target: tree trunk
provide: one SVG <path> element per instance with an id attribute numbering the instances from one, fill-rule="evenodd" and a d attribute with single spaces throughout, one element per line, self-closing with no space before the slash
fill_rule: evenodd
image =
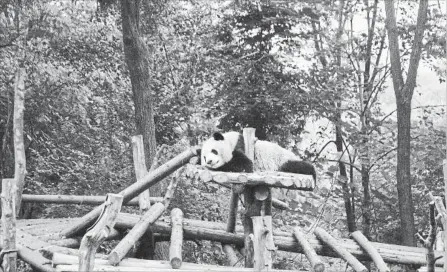
<path id="1" fill-rule="evenodd" d="M 371 101 L 373 94 L 373 90 L 374 76 L 371 76 L 371 63 L 372 47 L 374 39 L 374 31 L 377 15 L 377 10 L 378 0 L 375 0 L 372 9 L 372 19 L 370 16 L 370 11 L 367 0 L 365 0 L 365 4 L 368 8 L 367 15 L 367 21 L 369 26 L 366 52 L 366 57 L 363 82 L 360 82 L 360 90 L 361 128 L 362 141 L 361 152 L 361 173 L 363 192 L 362 210 L 363 222 L 363 233 L 369 241 L 371 239 L 370 235 L 371 229 L 371 218 L 372 210 L 370 188 L 370 160 L 369 135 L 371 108 L 374 101 Z M 380 55 L 381 51 L 380 50 L 376 63 L 379 63 Z"/>
<path id="2" fill-rule="evenodd" d="M 415 86 L 418 67 L 421 55 L 423 34 L 424 33 L 428 7 L 428 0 L 421 0 L 419 6 L 416 28 L 413 42 L 406 82 L 404 83 L 400 56 L 398 30 L 396 22 L 394 6 L 394 1 L 385 1 L 386 21 L 386 25 L 390 54 L 391 71 L 397 106 L 398 137 L 397 138 L 398 143 L 397 154 L 397 173 L 396 171 L 399 208 L 401 223 L 402 242 L 404 245 L 415 246 L 415 240 L 414 235 L 415 233 L 413 208 L 411 189 L 410 154 L 410 149 L 411 101 Z"/>
<path id="3" fill-rule="evenodd" d="M 411 102 L 404 103 L 398 100 L 397 101 L 397 124 L 398 128 L 397 143 L 397 187 L 401 225 L 402 241 L 404 245 L 415 246 L 415 240 L 414 236 L 415 232 L 414 219 L 414 208 L 412 200 L 411 185 L 410 158 L 410 134 Z"/>
<path id="4" fill-rule="evenodd" d="M 143 135 L 144 150 L 146 166 L 146 169 L 150 169 L 156 150 L 155 127 L 153 114 L 152 95 L 150 84 L 149 61 L 149 51 L 144 41 L 140 38 L 139 27 L 140 0 L 121 0 L 122 13 L 123 39 L 125 58 L 129 71 L 132 88 L 135 111 L 136 131 L 136 135 Z M 141 246 L 136 255 L 146 258 L 153 258 L 152 242 L 148 239 L 143 239 Z M 160 197 L 161 193 L 162 184 L 160 183 L 155 186 L 151 187 L 151 195 Z"/>
<path id="5" fill-rule="evenodd" d="M 342 183 L 346 214 L 349 232 L 354 232 L 356 229 L 354 209 L 353 207 L 354 203 L 351 202 L 351 198 L 352 192 L 348 182 L 353 182 L 353 180 L 349 181 L 347 176 L 346 165 L 342 162 L 340 157 L 339 167 L 340 175 L 345 178 L 343 184 Z M 336 65 L 341 69 L 341 55 L 341 51 L 340 44 L 344 29 L 344 23 L 343 10 L 345 5 L 345 1 L 343 0 L 339 2 L 338 11 L 338 28 L 336 36 L 337 44 L 338 46 L 336 54 Z M 337 150 L 339 153 L 343 152 L 343 140 L 341 122 L 341 114 L 339 111 L 336 115 L 335 128 L 335 142 Z M 341 109 L 341 101 L 337 101 L 336 104 L 337 109 Z"/>
<path id="6" fill-rule="evenodd" d="M 122 14 L 123 36 L 125 59 L 129 70 L 135 108 L 136 132 L 137 135 L 143 135 L 146 166 L 149 170 L 156 150 L 155 129 L 152 102 L 152 95 L 150 85 L 148 55 L 148 49 L 146 45 L 140 37 L 139 30 L 139 10 L 140 0 L 133 1 L 127 0 L 122 0 Z M 160 196 L 159 192 L 153 196 Z"/>
<path id="7" fill-rule="evenodd" d="M 339 161 L 339 168 L 340 176 L 345 177 L 343 184 L 342 182 L 343 196 L 344 201 L 348 228 L 348 232 L 352 232 L 356 231 L 356 226 L 354 210 L 354 204 L 351 200 L 352 193 L 347 175 L 346 166 L 343 162 Z M 336 124 L 336 138 L 335 142 L 337 150 L 339 153 L 343 152 L 343 140 L 340 125 Z M 337 120 L 341 120 L 341 116 L 337 116 Z M 351 181 L 352 183 L 352 178 Z"/>

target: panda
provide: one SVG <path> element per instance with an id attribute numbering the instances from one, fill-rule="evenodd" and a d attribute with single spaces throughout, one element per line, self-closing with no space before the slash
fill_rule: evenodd
<path id="1" fill-rule="evenodd" d="M 202 144 L 200 155 L 200 159 L 201 165 L 216 171 L 231 172 L 242 172 L 253 173 L 253 162 L 244 154 L 244 145 L 243 136 L 236 132 L 230 132 L 223 134 L 216 132 L 213 136 Z"/>
<path id="2" fill-rule="evenodd" d="M 312 164 L 301 160 L 292 152 L 283 148 L 276 144 L 268 141 L 256 140 L 254 148 L 254 163 L 244 154 L 244 145 L 243 136 L 237 132 L 232 132 L 222 133 L 216 132 L 207 140 L 202 145 L 200 159 L 201 165 L 215 171 L 234 172 L 272 171 L 277 171 L 301 174 L 312 175 L 316 181 L 316 171 Z"/>

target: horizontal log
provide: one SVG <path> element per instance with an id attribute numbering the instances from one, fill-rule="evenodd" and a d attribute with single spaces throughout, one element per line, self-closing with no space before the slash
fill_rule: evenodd
<path id="1" fill-rule="evenodd" d="M 54 272 L 55 270 L 51 265 L 46 258 L 41 255 L 38 251 L 33 248 L 44 245 L 42 244 L 49 245 L 42 242 L 42 243 L 37 239 L 17 229 L 17 252 L 20 259 L 29 264 L 38 271 L 49 272 Z M 3 249 L 3 245 L 0 243 L 0 249 Z"/>
<path id="2" fill-rule="evenodd" d="M 69 204 L 90 205 L 99 205 L 104 203 L 106 196 L 97 196 L 75 195 L 35 195 L 25 194 L 21 197 L 23 197 L 22 202 L 41 203 L 64 204 Z M 163 201 L 163 197 L 151 197 L 150 200 L 152 204 Z M 135 198 L 129 201 L 126 205 L 134 206 L 138 206 L 138 199 Z"/>
<path id="3" fill-rule="evenodd" d="M 185 219 L 183 227 L 185 239 L 201 240 L 207 240 L 230 244 L 234 244 L 242 247 L 244 238 L 243 233 L 229 233 L 225 232 L 225 224 L 220 223 L 224 227 L 220 229 L 203 228 L 203 223 L 195 224 L 196 220 L 191 220 Z M 426 261 L 426 248 L 412 247 L 371 242 L 385 261 L 389 263 L 394 263 L 416 265 L 425 265 Z M 279 233 L 274 231 L 274 241 L 279 250 L 291 252 L 304 253 L 303 249 L 295 240 L 291 233 L 287 233 L 281 232 L 281 236 L 276 235 Z M 356 242 L 350 239 L 337 239 L 338 245 L 343 247 L 360 260 L 372 261 L 368 254 L 367 255 Z M 329 247 L 323 244 L 313 236 L 305 236 L 309 243 L 319 255 L 331 257 L 339 256 Z M 120 213 L 116 225 L 117 228 L 132 228 L 138 220 L 138 216 Z M 164 234 L 170 234 L 171 230 L 169 223 L 157 221 L 152 226 L 152 231 Z M 442 266 L 444 262 L 442 258 L 436 262 L 436 266 Z M 441 256 L 444 253 L 440 251 L 435 251 L 435 257 Z M 214 224 L 219 225 L 219 223 L 212 222 Z"/>
<path id="4" fill-rule="evenodd" d="M 120 271 L 118 269 L 128 269 L 125 271 L 141 271 L 138 269 L 142 268 L 147 269 L 145 271 L 203 271 L 230 272 L 234 272 L 253 271 L 253 269 L 249 269 L 238 267 L 221 266 L 204 264 L 187 263 L 183 262 L 181 268 L 177 269 L 171 269 L 170 261 L 160 260 L 149 260 L 130 258 L 125 258 L 116 266 L 108 266 L 107 261 L 100 259 L 95 259 L 95 270 L 100 267 L 107 267 L 112 269 L 108 271 Z M 61 265 L 77 265 L 78 261 L 76 257 L 68 255 L 60 254 L 57 253 L 53 255 L 52 262 L 57 267 Z M 291 270 L 268 270 L 270 271 L 285 272 Z"/>
<path id="5" fill-rule="evenodd" d="M 253 186 L 258 185 L 267 185 L 273 187 L 284 188 L 294 190 L 303 190 L 310 191 L 315 188 L 315 182 L 312 175 L 307 175 L 282 172 L 266 172 L 244 173 L 221 172 L 217 171 L 210 171 L 206 169 L 198 168 L 199 177 L 202 182 L 210 182 L 212 181 L 224 185 L 237 184 Z"/>

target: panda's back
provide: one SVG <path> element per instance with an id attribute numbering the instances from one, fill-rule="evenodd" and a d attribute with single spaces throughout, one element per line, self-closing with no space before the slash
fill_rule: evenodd
<path id="1" fill-rule="evenodd" d="M 254 154 L 255 152 L 254 167 L 254 171 L 276 171 L 283 165 L 289 161 L 299 160 L 300 158 L 298 157 L 292 152 L 274 143 L 266 141 L 259 140 L 255 142 L 255 147 Z"/>

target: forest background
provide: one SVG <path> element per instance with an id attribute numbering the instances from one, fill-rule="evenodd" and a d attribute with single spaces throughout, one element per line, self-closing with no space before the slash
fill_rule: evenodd
<path id="1" fill-rule="evenodd" d="M 322 224 L 339 237 L 346 237 L 351 230 L 359 229 L 374 241 L 403 244 L 416 244 L 415 240 L 403 236 L 399 207 L 397 144 L 399 122 L 396 117 L 396 102 L 391 74 L 393 60 L 386 25 L 386 5 L 381 1 L 157 1 L 143 1 L 137 6 L 138 38 L 144 45 L 149 98 L 139 99 L 132 90 L 131 73 L 126 62 L 123 45 L 123 11 L 120 1 L 9 1 L 0 2 L 0 179 L 12 176 L 14 172 L 12 122 L 15 73 L 20 66 L 26 69 L 25 122 L 25 142 L 27 166 L 25 193 L 40 194 L 101 195 L 120 190 L 135 181 L 130 138 L 142 129 L 138 116 L 138 104 L 144 102 L 154 119 L 146 149 L 148 169 L 158 148 L 160 163 L 208 137 L 218 127 L 225 131 L 253 127 L 257 129 L 257 137 L 277 142 L 315 164 L 318 170 L 318 188 L 312 193 L 277 191 L 277 197 L 287 202 L 291 210 L 274 212 L 274 227 L 285 230 L 297 225 L 309 229 Z M 411 108 L 411 146 L 410 175 L 403 188 L 411 188 L 411 208 L 404 211 L 413 220 L 414 230 L 422 233 L 428 229 L 426 192 L 441 194 L 443 187 L 442 162 L 445 156 L 446 3 L 429 0 L 423 28 L 420 61 Z M 227 216 L 228 189 L 183 179 L 172 207 L 182 207 L 187 217 L 213 221 L 224 221 Z M 420 2 L 416 1 L 399 1 L 395 6 L 397 20 L 398 56 L 405 77 L 412 78 L 408 68 L 413 54 Z M 72 217 L 83 215 L 90 208 L 80 206 L 27 204 L 21 210 L 21 218 Z M 190 258 L 195 261 L 222 263 L 221 247 L 212 243 L 191 243 Z M 293 265 L 288 255 L 279 255 L 276 264 Z M 167 184 L 165 180 L 152 194 L 159 194 Z"/>

